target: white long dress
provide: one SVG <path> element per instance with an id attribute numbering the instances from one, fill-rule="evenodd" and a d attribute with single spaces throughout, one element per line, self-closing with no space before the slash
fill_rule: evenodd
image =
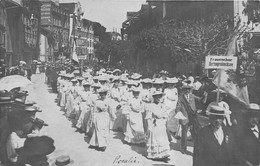
<path id="1" fill-rule="evenodd" d="M 161 159 L 171 156 L 169 155 L 170 149 L 170 148 L 166 130 L 166 123 L 167 113 L 163 103 L 159 103 L 159 104 L 152 103 L 146 108 L 148 109 L 146 118 L 151 120 L 149 126 L 149 134 L 147 144 L 147 158 L 156 159 Z"/>
<path id="2" fill-rule="evenodd" d="M 129 143 L 142 143 L 146 142 L 146 136 L 144 131 L 142 114 L 144 111 L 144 106 L 142 101 L 141 98 L 134 98 L 129 101 L 129 112 L 127 115 L 127 120 L 125 136 L 124 140 L 128 142 Z"/>

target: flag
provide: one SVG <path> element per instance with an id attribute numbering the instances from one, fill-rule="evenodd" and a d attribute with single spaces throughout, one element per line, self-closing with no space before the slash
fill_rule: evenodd
<path id="1" fill-rule="evenodd" d="M 166 4 L 167 3 L 163 2 L 163 20 L 165 18 L 166 14 Z"/>
<path id="2" fill-rule="evenodd" d="M 73 43 L 73 47 L 72 56 L 72 60 L 77 61 L 75 62 L 79 62 L 78 57 L 76 51 L 76 45 L 74 40 Z"/>
<path id="3" fill-rule="evenodd" d="M 246 105 L 249 105 L 249 98 L 247 86 L 241 87 L 236 84 L 234 80 L 234 77 L 236 77 L 236 73 L 232 71 L 224 70 L 218 70 L 213 79 L 213 83 L 217 86 L 218 86 L 219 76 L 220 78 L 220 82 L 219 84 L 221 89 L 225 90 L 229 95 L 238 101 Z M 234 56 L 240 51 L 237 42 L 237 38 L 239 37 L 234 37 L 230 43 L 229 43 L 225 56 Z"/>
<path id="4" fill-rule="evenodd" d="M 226 70 L 219 70 L 215 76 L 213 80 L 213 83 L 218 86 L 219 75 L 221 78 L 220 77 L 220 82 L 219 84 L 221 89 L 225 90 L 231 97 L 235 99 L 241 103 L 243 103 L 245 105 L 249 105 L 249 99 L 247 86 L 241 87 L 243 88 L 239 87 L 236 83 L 233 82 L 231 77 Z"/>

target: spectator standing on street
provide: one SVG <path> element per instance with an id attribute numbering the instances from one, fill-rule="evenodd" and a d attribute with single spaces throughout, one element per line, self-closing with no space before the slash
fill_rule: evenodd
<path id="1" fill-rule="evenodd" d="M 225 108 L 218 106 L 211 106 L 211 109 L 206 113 L 209 114 L 210 124 L 199 131 L 197 140 L 195 140 L 194 149 L 193 162 L 193 166 L 245 166 L 247 165 L 234 139 L 232 132 L 227 128 L 223 127 L 223 122 L 226 115 L 230 113 Z"/>
<path id="2" fill-rule="evenodd" d="M 252 103 L 249 106 L 249 110 L 246 110 L 246 115 L 245 113 L 246 121 L 246 126 L 245 128 L 241 139 L 239 139 L 239 145 L 241 145 L 240 148 L 247 162 L 251 164 L 253 166 L 259 166 L 260 164 L 260 134 L 259 136 L 260 128 L 259 124 L 260 112 L 260 108 L 258 104 Z"/>
<path id="3" fill-rule="evenodd" d="M 181 112 L 183 114 L 186 119 L 184 119 L 180 120 L 181 125 L 182 129 L 181 142 L 181 151 L 184 155 L 186 153 L 187 147 L 187 135 L 189 127 L 191 127 L 191 135 L 194 141 L 196 139 L 198 132 L 201 128 L 201 126 L 198 121 L 197 116 L 197 110 L 195 102 L 195 100 L 200 100 L 202 99 L 198 97 L 191 93 L 193 87 L 189 85 L 183 85 L 182 88 L 183 92 L 179 97 L 176 109 L 177 114 L 179 112 Z"/>

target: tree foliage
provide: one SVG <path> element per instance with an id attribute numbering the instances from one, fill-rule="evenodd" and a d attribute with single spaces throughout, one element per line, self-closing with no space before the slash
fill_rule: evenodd
<path id="1" fill-rule="evenodd" d="M 233 27 L 231 19 L 227 17 L 219 17 L 215 16 L 213 23 L 209 23 L 203 20 L 197 21 L 185 21 L 181 22 L 174 20 L 167 21 L 160 24 L 150 29 L 146 29 L 140 32 L 134 39 L 135 46 L 140 49 L 146 50 L 149 55 L 153 55 L 158 56 L 162 50 L 168 50 L 168 53 L 174 62 L 179 63 L 177 62 L 190 60 L 194 61 L 204 57 L 200 55 L 206 55 L 213 51 L 214 49 L 219 48 L 226 48 L 229 40 L 231 32 L 233 32 Z"/>
<path id="2" fill-rule="evenodd" d="M 110 64 L 111 65 L 115 66 L 122 65 L 126 67 L 129 65 L 130 65 L 130 59 L 133 54 L 134 49 L 132 44 L 130 41 L 118 40 L 111 40 L 107 42 L 99 42 L 99 43 L 95 45 L 96 55 L 98 59 Z"/>

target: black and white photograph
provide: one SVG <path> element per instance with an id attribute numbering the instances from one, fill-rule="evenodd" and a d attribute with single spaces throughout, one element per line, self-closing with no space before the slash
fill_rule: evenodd
<path id="1" fill-rule="evenodd" d="M 260 166 L 260 0 L 0 0 L 0 166 Z"/>

